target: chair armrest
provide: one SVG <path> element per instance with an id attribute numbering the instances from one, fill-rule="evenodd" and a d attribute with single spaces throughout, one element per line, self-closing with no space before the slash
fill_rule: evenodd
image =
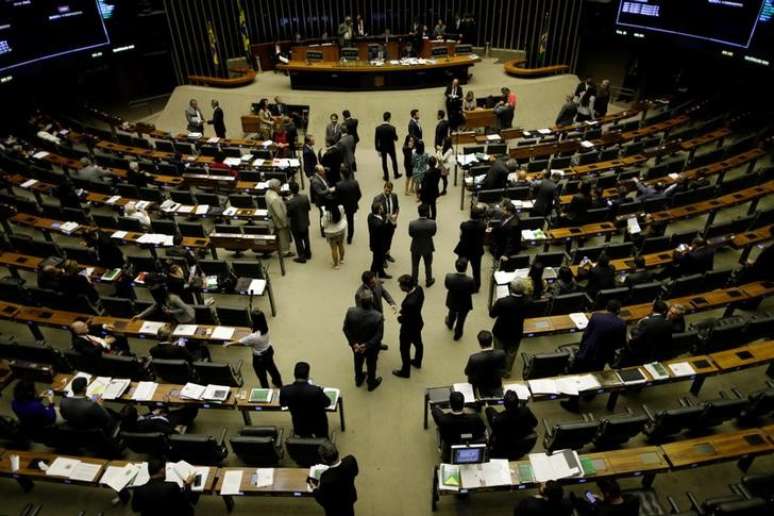
<path id="1" fill-rule="evenodd" d="M 696 497 L 692 492 L 688 491 L 686 494 L 689 500 L 691 505 L 691 509 L 697 511 L 698 515 L 703 515 L 704 513 L 703 508 L 702 510 L 701 505 Z"/>
<path id="2" fill-rule="evenodd" d="M 653 414 L 647 405 L 643 404 L 642 407 L 643 410 L 648 418 L 652 421 L 654 420 Z"/>
<path id="3" fill-rule="evenodd" d="M 737 388 L 732 386 L 731 391 L 737 398 L 741 399 L 745 398 L 744 394 Z"/>
<path id="4" fill-rule="evenodd" d="M 695 403 L 687 397 L 681 397 L 679 400 L 680 406 L 682 407 L 695 406 Z"/>
<path id="5" fill-rule="evenodd" d="M 243 365 L 243 359 L 239 359 L 236 365 L 232 366 L 235 372 L 241 374 L 241 370 Z"/>
<path id="6" fill-rule="evenodd" d="M 221 429 L 220 433 L 217 439 L 217 443 L 220 445 L 224 445 L 225 439 L 227 432 L 227 428 L 222 428 L 224 429 Z"/>
<path id="7" fill-rule="evenodd" d="M 548 422 L 547 419 L 543 418 L 542 419 L 542 424 L 543 424 L 546 437 L 548 437 L 553 434 L 552 433 Z"/>
<path id="8" fill-rule="evenodd" d="M 669 503 L 671 513 L 673 514 L 681 512 L 681 511 L 676 501 L 672 496 L 668 496 L 667 499 L 668 505 Z"/>
<path id="9" fill-rule="evenodd" d="M 285 429 L 283 428 L 278 428 L 277 435 L 277 441 L 275 447 L 280 450 L 283 450 L 284 437 L 285 433 Z"/>
<path id="10" fill-rule="evenodd" d="M 336 440 L 336 435 L 335 431 L 331 431 L 333 432 L 330 432 L 329 441 L 332 443 L 330 444 L 335 444 Z"/>
<path id="11" fill-rule="evenodd" d="M 767 380 L 767 382 L 766 382 L 768 387 L 774 388 L 774 380 Z"/>

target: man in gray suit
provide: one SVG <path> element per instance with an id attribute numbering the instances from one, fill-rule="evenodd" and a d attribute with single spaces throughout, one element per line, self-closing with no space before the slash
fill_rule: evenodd
<path id="1" fill-rule="evenodd" d="M 86 397 L 87 382 L 85 377 L 77 377 L 72 382 L 72 396 L 63 398 L 60 404 L 60 410 L 62 418 L 70 425 L 75 428 L 84 430 L 93 429 L 102 429 L 106 434 L 111 435 L 116 426 L 117 422 L 113 415 L 98 402 L 93 401 Z"/>
<path id="2" fill-rule="evenodd" d="M 111 182 L 113 176 L 110 172 L 96 164 L 88 157 L 84 157 L 80 160 L 82 167 L 77 171 L 76 178 L 96 182 L 102 182 L 106 183 Z"/>
<path id="3" fill-rule="evenodd" d="M 330 146 L 334 145 L 340 139 L 341 135 L 341 124 L 339 123 L 339 119 L 338 114 L 334 113 L 330 115 L 330 123 L 326 127 L 326 144 Z"/>
<path id="4" fill-rule="evenodd" d="M 196 99 L 191 99 L 189 102 L 189 106 L 185 109 L 185 113 L 187 124 L 187 131 L 193 133 L 203 133 L 204 123 L 204 118 L 201 111 L 198 107 L 198 103 Z"/>
<path id="5" fill-rule="evenodd" d="M 359 387 L 367 380 L 368 390 L 373 392 L 382 382 L 382 378 L 376 376 L 377 363 L 382 341 L 384 329 L 384 317 L 373 308 L 373 297 L 371 291 L 362 291 L 356 298 L 357 306 L 348 308 L 343 325 L 343 331 L 354 355 L 355 384 Z M 367 373 L 363 372 L 363 364 L 365 364 Z"/>
<path id="6" fill-rule="evenodd" d="M 418 269 L 420 259 L 424 260 L 426 279 L 426 287 L 430 287 L 436 282 L 432 275 L 432 259 L 434 248 L 433 237 L 437 231 L 437 226 L 435 221 L 429 218 L 429 205 L 421 204 L 418 208 L 419 218 L 409 223 L 409 234 L 412 239 L 410 251 L 411 251 L 412 267 L 412 277 L 417 284 L 418 280 Z"/>
<path id="7" fill-rule="evenodd" d="M 356 171 L 355 151 L 355 141 L 353 135 L 350 134 L 347 126 L 342 124 L 340 130 L 340 137 L 337 146 L 339 147 L 342 157 L 342 165 L 347 167 L 354 172 Z"/>
<path id="8" fill-rule="evenodd" d="M 286 258 L 293 255 L 289 248 L 289 224 L 287 210 L 286 206 L 280 194 L 281 186 L 281 182 L 277 179 L 272 179 L 268 181 L 269 189 L 266 194 L 266 204 L 278 238 L 280 250 Z"/>
<path id="9" fill-rule="evenodd" d="M 293 180 L 290 185 L 291 196 L 286 203 L 290 229 L 294 239 L 298 256 L 293 260 L 299 263 L 304 263 L 311 258 L 309 234 L 310 219 L 309 214 L 311 209 L 309 200 L 307 196 L 299 192 L 299 184 Z"/>

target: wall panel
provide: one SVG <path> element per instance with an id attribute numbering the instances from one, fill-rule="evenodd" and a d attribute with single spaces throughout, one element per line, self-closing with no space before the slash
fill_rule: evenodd
<path id="1" fill-rule="evenodd" d="M 388 27 L 393 34 L 405 33 L 413 20 L 418 19 L 432 28 L 440 17 L 451 27 L 456 13 L 472 15 L 475 21 L 474 46 L 489 45 L 493 48 L 525 49 L 531 57 L 535 55 L 543 33 L 547 31 L 547 42 L 544 64 L 566 63 L 574 66 L 577 61 L 579 26 L 583 0 L 296 0 L 292 1 L 270 0 L 241 0 L 246 13 L 248 32 L 253 43 L 292 39 L 298 33 L 303 38 L 319 37 L 324 31 L 334 37 L 339 22 L 347 15 L 362 14 L 369 34 L 380 34 Z M 224 75 L 226 59 L 242 55 L 238 0 L 164 0 L 169 22 L 177 80 L 182 83 L 189 74 Z M 207 21 L 212 22 L 217 37 L 220 66 L 216 66 L 212 61 L 207 32 Z"/>

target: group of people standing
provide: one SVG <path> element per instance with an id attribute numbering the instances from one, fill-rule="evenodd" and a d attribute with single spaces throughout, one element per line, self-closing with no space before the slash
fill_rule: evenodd
<path id="1" fill-rule="evenodd" d="M 591 77 L 587 77 L 586 79 L 578 84 L 573 94 L 567 96 L 565 102 L 556 118 L 555 124 L 560 127 L 588 121 L 603 117 L 607 114 L 610 97 L 610 81 L 606 79 L 601 82 L 598 86 L 594 83 Z"/>

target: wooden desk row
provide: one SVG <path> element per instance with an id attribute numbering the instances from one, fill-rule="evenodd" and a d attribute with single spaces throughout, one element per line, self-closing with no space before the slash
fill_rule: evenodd
<path id="1" fill-rule="evenodd" d="M 683 470 L 722 462 L 739 461 L 739 468 L 746 472 L 755 457 L 774 453 L 774 425 L 762 428 L 728 432 L 679 441 L 659 446 L 651 446 L 602 452 L 580 454 L 583 472 L 581 476 L 558 480 L 563 484 L 580 484 L 607 478 L 642 477 L 643 486 L 651 486 L 656 474 Z M 534 477 L 529 460 L 509 461 L 511 482 L 507 485 L 465 488 L 458 491 L 439 488 L 439 467 L 434 467 L 432 487 L 432 508 L 434 512 L 441 495 L 471 494 L 480 492 L 509 491 L 537 488 L 538 484 Z"/>

